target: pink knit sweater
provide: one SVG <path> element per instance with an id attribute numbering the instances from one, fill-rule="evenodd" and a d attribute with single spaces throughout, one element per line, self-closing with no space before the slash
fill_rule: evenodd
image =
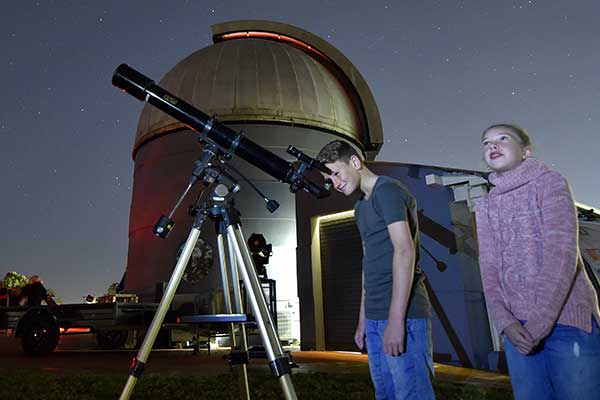
<path id="1" fill-rule="evenodd" d="M 561 174 L 548 169 L 542 162 L 529 157 L 519 167 L 500 175 L 492 173 L 488 179 L 495 187 L 475 206 L 479 247 L 479 259 L 487 305 L 496 328 L 501 332 L 509 325 L 520 320 L 526 320 L 525 327 L 537 341 L 548 335 L 556 323 L 578 327 L 587 332 L 591 332 L 592 316 L 600 323 L 600 313 L 596 293 L 584 269 L 578 246 L 578 224 L 576 211 L 569 186 Z"/>

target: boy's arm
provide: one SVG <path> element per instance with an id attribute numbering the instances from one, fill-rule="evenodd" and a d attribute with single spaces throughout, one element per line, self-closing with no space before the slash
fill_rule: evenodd
<path id="1" fill-rule="evenodd" d="M 365 300 L 364 279 L 364 273 L 362 274 L 361 295 L 361 299 L 358 323 L 354 339 L 356 344 L 358 348 L 362 350 L 364 347 L 364 340 L 366 332 L 366 325 L 365 308 L 364 304 Z"/>
<path id="2" fill-rule="evenodd" d="M 386 354 L 398 355 L 404 352 L 405 346 L 405 324 L 408 302 L 413 280 L 415 259 L 415 249 L 408 222 L 406 221 L 397 221 L 387 226 L 388 231 L 393 247 L 392 272 L 392 296 L 388 318 L 388 324 L 384 332 L 383 345 L 383 349 Z"/>

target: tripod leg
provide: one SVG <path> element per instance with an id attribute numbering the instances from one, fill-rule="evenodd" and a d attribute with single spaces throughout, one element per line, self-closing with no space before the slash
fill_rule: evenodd
<path id="1" fill-rule="evenodd" d="M 229 260 L 229 264 L 231 268 L 231 280 L 233 288 L 233 308 L 235 313 L 242 314 L 244 313 L 244 308 L 242 300 L 241 290 L 236 258 L 233 244 L 230 239 L 228 242 Z M 239 324 L 240 331 L 239 329 L 239 342 L 245 352 L 248 348 L 248 344 L 246 332 L 246 324 Z"/>
<path id="2" fill-rule="evenodd" d="M 217 236 L 217 243 L 219 259 L 220 270 L 221 274 L 223 291 L 224 301 L 226 312 L 230 314 L 232 313 L 232 306 L 230 290 L 229 273 L 227 266 L 227 257 L 225 245 L 225 239 L 223 234 L 219 233 Z"/>
<path id="3" fill-rule="evenodd" d="M 283 355 L 283 351 L 273 324 L 259 280 L 249 252 L 239 226 L 236 223 L 236 228 L 232 225 L 227 226 L 228 239 L 232 242 L 238 263 L 238 269 L 241 273 L 250 303 L 254 314 L 270 365 L 273 374 L 278 378 L 285 397 L 287 400 L 295 400 L 297 397 L 290 376 L 291 369 L 289 359 Z"/>
<path id="4" fill-rule="evenodd" d="M 131 367 L 128 379 L 119 399 L 124 400 L 129 399 L 138 380 L 142 373 L 150 352 L 169 308 L 184 272 L 200 234 L 200 229 L 206 217 L 203 213 L 199 213 L 197 218 L 185 244 L 183 251 L 178 261 L 171 277 L 168 283 L 167 288 L 160 302 L 157 310 L 137 355 L 132 361 Z"/>
<path id="5" fill-rule="evenodd" d="M 232 240 L 227 240 L 228 246 L 229 264 L 231 268 L 231 278 L 233 290 L 233 308 L 236 313 L 244 313 L 244 309 L 242 299 L 241 288 L 239 283 L 240 279 L 239 277 L 238 270 L 236 255 L 233 242 Z"/>
<path id="6" fill-rule="evenodd" d="M 229 315 L 233 313 L 232 303 L 230 293 L 229 274 L 229 270 L 227 267 L 227 252 L 225 244 L 225 238 L 220 227 L 217 239 L 219 258 L 223 287 L 226 311 Z M 240 389 L 240 398 L 250 399 L 246 363 L 243 362 L 239 364 L 234 364 L 239 379 Z M 241 331 L 243 336 L 243 341 L 239 345 L 236 339 L 236 327 L 234 323 L 230 323 L 230 334 L 231 348 L 233 352 L 241 346 L 241 350 L 247 354 L 247 348 L 245 334 L 245 330 Z M 244 325 L 239 323 L 239 328 L 240 330 L 244 329 Z M 235 265 L 230 269 L 233 270 Z M 234 280 L 234 286 L 236 283 Z M 230 262 L 232 261 L 230 257 Z"/>
<path id="7" fill-rule="evenodd" d="M 242 300 L 242 297 L 236 257 L 234 247 L 232 241 L 228 241 L 229 264 L 231 268 L 231 280 L 233 288 L 233 309 L 235 313 L 242 314 L 245 312 Z M 239 325 L 240 330 L 239 341 L 245 352 L 248 348 L 248 346 L 245 323 Z"/>

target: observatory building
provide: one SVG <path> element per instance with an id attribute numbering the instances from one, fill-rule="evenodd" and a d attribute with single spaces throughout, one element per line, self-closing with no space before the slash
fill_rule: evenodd
<path id="1" fill-rule="evenodd" d="M 281 23 L 262 21 L 235 21 L 212 26 L 214 44 L 196 51 L 178 63 L 160 80 L 159 85 L 209 115 L 216 115 L 220 121 L 286 160 L 293 160 L 286 152 L 288 145 L 292 145 L 313 156 L 326 143 L 337 138 L 348 140 L 369 160 L 373 160 L 383 142 L 381 122 L 375 101 L 363 77 L 347 58 L 327 42 L 304 30 Z M 134 180 L 130 214 L 128 258 L 124 289 L 140 294 L 144 300 L 154 301 L 161 292 L 160 285 L 169 280 L 181 247 L 188 235 L 193 219 L 186 211 L 198 195 L 200 188 L 186 198 L 174 216 L 176 227 L 166 240 L 156 239 L 151 230 L 161 214 L 168 214 L 187 185 L 193 165 L 201 150 L 198 133 L 147 103 L 140 116 L 133 150 Z M 277 281 L 278 311 L 293 320 L 290 335 L 299 337 L 299 314 L 296 272 L 296 206 L 288 187 L 241 159 L 233 159 L 232 164 L 270 198 L 281 204 L 274 214 L 269 213 L 263 200 L 243 181 L 242 190 L 235 195 L 235 206 L 241 213 L 242 229 L 246 237 L 259 232 L 272 246 L 273 254 L 267 267 L 269 277 Z M 205 224 L 191 265 L 180 286 L 179 293 L 190 293 L 189 302 L 200 312 L 217 312 L 221 285 L 213 225 Z"/>

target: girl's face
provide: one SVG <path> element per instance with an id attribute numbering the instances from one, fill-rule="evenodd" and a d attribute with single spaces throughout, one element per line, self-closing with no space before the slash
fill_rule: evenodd
<path id="1" fill-rule="evenodd" d="M 482 141 L 483 156 L 486 163 L 492 171 L 500 174 L 512 170 L 521 164 L 525 158 L 531 156 L 531 150 L 527 147 L 523 147 L 517 135 L 511 129 L 502 127 L 489 129 L 484 135 Z"/>

